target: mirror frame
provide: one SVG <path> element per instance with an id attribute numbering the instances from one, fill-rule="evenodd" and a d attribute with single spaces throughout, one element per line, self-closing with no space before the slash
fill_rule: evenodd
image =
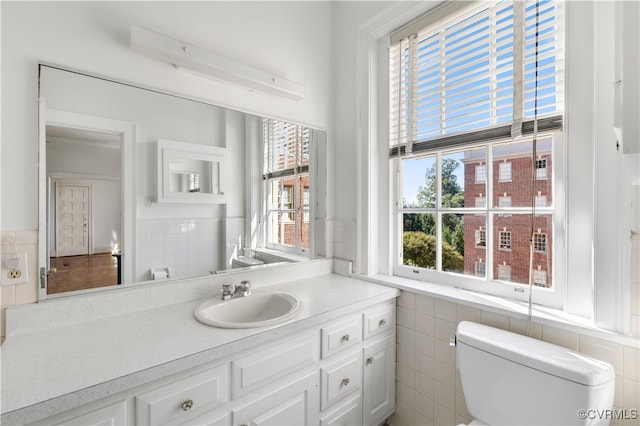
<path id="1" fill-rule="evenodd" d="M 38 269 L 39 274 L 38 293 L 38 303 L 65 297 L 117 290 L 132 286 L 157 284 L 157 281 L 150 280 L 136 281 L 134 268 L 136 253 L 136 191 L 134 185 L 123 185 L 128 181 L 135 181 L 136 148 L 136 123 L 132 122 L 104 119 L 110 123 L 106 126 L 98 122 L 103 118 L 46 108 L 46 99 L 39 99 L 39 117 L 38 121 L 39 141 L 38 188 L 39 192 Z M 64 127 L 77 127 L 89 130 L 97 130 L 121 135 L 122 175 L 122 251 L 129 254 L 123 256 L 123 274 L 121 282 L 126 285 L 102 287 L 52 294 L 46 294 L 46 278 L 50 262 L 47 256 L 49 242 L 48 231 L 48 204 L 46 156 L 46 124 Z M 317 198 L 311 211 L 312 227 L 311 245 L 303 258 L 286 248 L 278 253 L 271 253 L 265 244 L 265 256 L 269 258 L 273 256 L 292 262 L 322 260 L 327 258 L 326 213 L 326 198 L 319 194 L 326 194 L 327 176 L 326 162 L 327 148 L 327 130 L 312 127 L 297 123 L 310 129 L 316 143 L 312 144 L 313 154 L 311 167 L 315 170 L 316 181 L 312 192 Z M 38 68 L 47 67 L 81 75 L 181 99 L 205 104 L 254 117 L 260 120 L 265 118 L 288 121 L 276 118 L 214 104 L 209 101 L 189 97 L 171 92 L 148 87 L 143 84 L 132 83 L 55 64 L 39 61 Z M 261 171 L 254 169 L 262 163 L 260 154 L 256 164 L 251 163 L 250 176 L 246 183 L 246 189 L 251 189 L 251 195 L 245 194 L 251 212 L 259 212 L 264 215 L 261 194 L 253 194 L 253 190 L 264 185 Z M 250 221 L 246 221 L 244 226 L 247 240 L 243 248 L 252 251 L 263 249 L 255 247 L 255 243 L 265 239 L 264 227 L 260 226 L 256 234 L 250 227 Z M 246 268 L 220 270 L 215 273 L 240 273 Z M 202 274 L 192 276 L 172 277 L 171 280 L 202 278 Z M 260 267 L 276 267 L 282 263 L 260 265 Z M 257 178 L 261 183 L 253 183 L 252 179 Z M 318 221 L 322 222 L 320 227 L 315 227 Z"/>
<path id="2" fill-rule="evenodd" d="M 226 203 L 226 148 L 201 145 L 164 139 L 158 139 L 156 148 L 157 170 L 157 195 L 156 202 L 161 203 Z M 219 192 L 202 192 L 190 193 L 170 191 L 170 181 L 172 172 L 171 162 L 175 159 L 198 160 L 213 164 L 217 163 L 218 176 L 210 176 L 212 182 L 217 180 Z"/>

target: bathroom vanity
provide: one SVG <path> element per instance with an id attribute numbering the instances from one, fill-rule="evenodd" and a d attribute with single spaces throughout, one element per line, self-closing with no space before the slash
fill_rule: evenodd
<path id="1" fill-rule="evenodd" d="M 194 317 L 193 312 L 207 298 L 220 296 L 219 280 L 232 276 L 195 279 L 191 283 L 176 282 L 152 291 L 166 293 L 152 298 L 158 306 L 40 330 L 25 325 L 23 334 L 9 335 L 3 347 L 2 362 L 2 424 L 194 424 L 206 425 L 287 424 L 380 424 L 395 411 L 395 301 L 399 290 L 329 273 L 299 278 L 304 265 L 293 265 L 264 276 L 264 285 L 250 272 L 243 272 L 241 277 L 253 280 L 254 294 L 277 291 L 294 295 L 304 306 L 296 318 L 278 326 L 243 329 L 222 329 L 201 324 Z M 210 292 L 204 297 L 172 304 L 165 303 L 185 288 L 193 295 Z M 78 311 L 91 315 L 102 310 L 96 296 Z M 284 276 L 283 271 L 294 280 L 275 284 L 275 275 Z M 56 318 L 54 312 L 35 313 Z M 14 322 L 22 322 L 17 314 Z"/>

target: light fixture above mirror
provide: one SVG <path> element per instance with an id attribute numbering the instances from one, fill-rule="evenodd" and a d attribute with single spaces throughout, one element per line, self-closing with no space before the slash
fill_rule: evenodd
<path id="1" fill-rule="evenodd" d="M 220 80 L 261 92 L 285 97 L 295 100 L 301 100 L 304 96 L 304 86 L 299 83 L 252 66 L 235 61 L 212 52 L 165 35 L 134 26 L 131 30 L 131 48 L 146 55 L 166 62 L 180 68 L 186 69 L 204 76 Z"/>

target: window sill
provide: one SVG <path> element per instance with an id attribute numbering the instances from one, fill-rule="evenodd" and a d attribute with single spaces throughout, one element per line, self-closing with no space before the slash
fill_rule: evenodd
<path id="1" fill-rule="evenodd" d="M 421 282 L 401 277 L 377 274 L 369 276 L 365 275 L 353 274 L 355 278 L 441 299 L 475 308 L 524 320 L 528 320 L 528 305 L 523 302 L 465 290 L 440 284 Z M 549 326 L 595 337 L 615 343 L 636 348 L 640 346 L 640 338 L 620 334 L 594 326 L 590 320 L 567 313 L 557 309 L 549 308 L 538 305 L 533 305 L 533 323 Z"/>

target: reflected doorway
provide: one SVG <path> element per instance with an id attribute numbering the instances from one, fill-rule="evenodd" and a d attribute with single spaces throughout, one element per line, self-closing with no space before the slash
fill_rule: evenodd
<path id="1" fill-rule="evenodd" d="M 47 259 L 49 263 L 49 274 L 47 280 L 47 294 L 52 294 L 119 285 L 122 281 L 121 272 L 122 250 L 122 169 L 121 152 L 122 138 L 120 134 L 56 125 L 46 125 L 47 186 L 48 200 L 47 206 L 48 218 Z"/>

